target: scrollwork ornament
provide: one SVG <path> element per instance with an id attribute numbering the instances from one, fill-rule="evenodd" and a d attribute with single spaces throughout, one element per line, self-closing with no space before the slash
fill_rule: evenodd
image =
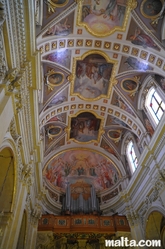
<path id="1" fill-rule="evenodd" d="M 34 181 L 33 170 L 32 164 L 27 164 L 29 165 L 24 165 L 22 169 L 22 175 L 21 179 L 24 183 L 25 184 L 29 187 L 28 188 L 32 185 Z"/>

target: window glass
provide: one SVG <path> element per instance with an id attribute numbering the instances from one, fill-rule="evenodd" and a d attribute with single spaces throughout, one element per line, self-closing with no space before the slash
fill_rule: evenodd
<path id="1" fill-rule="evenodd" d="M 146 99 L 146 105 L 152 116 L 152 117 L 156 123 L 157 124 L 158 124 L 164 112 L 165 108 L 165 104 L 162 100 L 158 93 L 156 92 L 155 88 L 152 88 L 148 93 Z"/>

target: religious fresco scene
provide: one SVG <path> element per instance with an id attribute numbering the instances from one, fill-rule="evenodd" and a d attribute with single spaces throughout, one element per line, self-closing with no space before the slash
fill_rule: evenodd
<path id="1" fill-rule="evenodd" d="M 84 26 L 88 29 L 90 33 L 95 34 L 99 36 L 105 36 L 105 34 L 108 34 L 116 28 L 120 28 L 123 26 L 124 18 L 126 10 L 126 2 L 125 0 L 121 1 L 122 0 L 118 1 L 105 0 L 99 1 L 91 0 L 86 3 L 82 3 L 81 21 Z"/>
<path id="2" fill-rule="evenodd" d="M 101 216 L 105 209 L 109 215 L 115 214 L 106 205 L 114 207 L 132 177 L 132 173 L 126 154 L 126 145 L 131 138 L 136 142 L 138 155 L 142 154 L 147 143 L 153 138 L 155 131 L 155 126 L 148 116 L 144 104 L 140 99 L 147 94 L 149 87 L 156 86 L 163 95 L 165 90 L 165 66 L 163 57 L 165 44 L 165 32 L 164 1 L 138 0 L 114 0 L 50 1 L 46 0 L 43 5 L 43 21 L 37 31 L 38 47 L 41 53 L 44 80 L 43 84 L 44 90 L 42 97 L 44 101 L 40 107 L 40 129 L 44 142 L 44 152 L 45 158 L 42 170 L 44 183 L 48 191 L 45 198 L 46 205 L 52 207 L 44 212 L 69 216 L 76 215 L 96 215 Z M 84 218 L 78 217 L 71 221 L 79 227 L 83 224 Z M 67 222 L 63 219 L 58 219 L 57 224 L 61 227 L 67 227 Z"/>
<path id="3" fill-rule="evenodd" d="M 65 49 L 67 50 L 62 50 L 48 54 L 49 55 L 45 56 L 44 60 L 48 60 L 49 61 L 54 62 L 58 65 L 60 64 L 62 66 L 68 69 L 70 68 L 71 51 L 72 50 Z"/>
<path id="4" fill-rule="evenodd" d="M 84 98 L 89 99 L 93 99 L 100 96 L 101 95 L 106 95 L 108 91 L 113 65 L 112 63 L 107 63 L 105 59 L 102 55 L 96 54 L 92 54 L 82 59 L 84 60 L 78 60 L 76 63 L 76 77 L 74 83 L 74 93 L 78 94 Z"/>
<path id="5" fill-rule="evenodd" d="M 63 19 L 59 22 L 48 28 L 47 32 L 43 35 L 43 37 L 48 36 L 54 36 L 52 35 L 59 36 L 66 36 L 73 33 L 74 14 L 72 12 L 71 14 L 67 16 L 67 17 Z"/>
<path id="6" fill-rule="evenodd" d="M 127 36 L 127 39 L 133 44 L 138 46 L 142 46 L 144 48 L 150 47 L 151 48 L 159 50 L 159 48 L 153 40 L 150 35 L 146 34 L 138 25 L 132 18 L 129 29 Z"/>
<path id="7" fill-rule="evenodd" d="M 134 112 L 133 111 L 127 103 L 125 99 L 124 101 L 114 90 L 112 98 L 112 102 L 111 103 L 116 106 L 127 112 L 132 115 L 135 116 Z"/>
<path id="8" fill-rule="evenodd" d="M 95 115 L 89 112 L 83 112 L 76 116 L 71 118 L 71 122 L 70 139 L 78 140 L 76 141 L 81 142 L 88 142 L 92 140 L 97 140 L 98 138 L 101 121 L 100 119 L 95 117 Z"/>
<path id="9" fill-rule="evenodd" d="M 165 249 L 165 0 L 0 0 L 0 158 L 0 249 L 92 249 L 119 248 L 140 248 L 140 244 L 120 246 L 124 237 L 133 242 L 147 242 L 144 248 L 155 247 L 147 244 L 156 240 L 161 243 L 160 248 Z"/>
<path id="10" fill-rule="evenodd" d="M 72 151 L 67 151 L 57 156 L 50 161 L 44 170 L 44 174 L 46 178 L 53 186 L 65 189 L 68 187 L 68 184 L 72 186 L 76 183 L 91 184 L 95 187 L 96 192 L 104 189 L 109 188 L 116 184 L 120 177 L 120 173 L 118 169 L 114 165 L 113 163 L 104 156 L 98 153 L 85 150 L 70 150 Z"/>
<path id="11" fill-rule="evenodd" d="M 45 138 L 45 152 L 48 157 L 44 171 L 45 181 L 64 190 L 68 184 L 83 185 L 94 184 L 95 188 L 101 190 L 106 189 L 118 183 L 118 172 L 116 176 L 116 182 L 99 178 L 100 171 L 96 170 L 95 159 L 92 163 L 92 167 L 76 165 L 76 160 L 72 165 L 70 159 L 64 160 L 63 156 L 82 151 L 78 147 L 83 148 L 83 157 L 93 149 L 117 160 L 123 165 L 123 170 L 128 168 L 125 164 L 121 155 L 123 139 L 130 133 L 138 143 L 139 153 L 142 152 L 142 134 L 146 132 L 151 138 L 154 133 L 154 126 L 140 106 L 138 99 L 147 78 L 151 77 L 164 93 L 164 73 L 154 74 L 154 67 L 163 68 L 162 50 L 163 30 L 158 28 L 164 21 L 162 14 L 163 9 L 162 0 L 154 4 L 150 0 L 132 1 L 129 8 L 127 0 L 97 0 L 86 0 L 77 2 L 71 1 L 55 2 L 44 4 L 44 12 L 48 18 L 43 21 L 42 30 L 38 31 L 38 39 L 44 39 L 44 43 L 39 44 L 44 71 L 44 87 L 45 91 L 43 97 L 45 101 L 41 109 L 41 132 Z M 71 152 L 62 152 L 65 146 L 70 146 Z M 141 26 L 138 17 L 146 24 Z M 128 179 L 131 173 L 127 169 Z M 60 156 L 54 157 L 57 152 Z M 88 175 L 94 180 L 89 180 Z M 104 36 L 104 40 L 99 39 Z"/>

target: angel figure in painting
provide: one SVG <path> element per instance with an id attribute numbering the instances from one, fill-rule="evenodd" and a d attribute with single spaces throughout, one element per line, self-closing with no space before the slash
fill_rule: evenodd
<path id="1" fill-rule="evenodd" d="M 83 22 L 84 22 L 95 32 L 100 34 L 105 32 L 105 33 L 110 31 L 110 30 L 116 26 L 120 26 L 123 17 L 122 13 L 122 9 L 121 6 L 118 5 L 117 0 L 93 0 L 91 5 L 89 13 L 83 18 Z"/>
<path id="2" fill-rule="evenodd" d="M 68 22 L 68 18 L 67 17 L 63 23 L 60 22 L 56 24 L 51 28 L 49 28 L 46 34 L 49 35 L 67 35 L 71 32 L 70 28 L 71 30 L 71 25 L 66 22 Z"/>

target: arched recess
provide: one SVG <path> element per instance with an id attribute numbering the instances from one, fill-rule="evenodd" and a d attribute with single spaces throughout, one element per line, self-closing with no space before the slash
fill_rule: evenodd
<path id="1" fill-rule="evenodd" d="M 161 248 L 165 248 L 165 216 L 160 211 L 152 210 L 149 215 L 146 221 L 145 234 L 146 239 L 149 240 L 161 240 Z"/>
<path id="2" fill-rule="evenodd" d="M 25 240 L 26 236 L 26 231 L 27 219 L 26 212 L 24 211 L 21 224 L 19 235 L 16 249 L 24 249 L 26 244 Z"/>
<path id="3" fill-rule="evenodd" d="M 14 159 L 13 154 L 11 149 L 7 147 L 4 147 L 0 152 L 0 212 L 11 212 L 12 208 L 14 193 L 15 172 L 14 169 Z"/>

